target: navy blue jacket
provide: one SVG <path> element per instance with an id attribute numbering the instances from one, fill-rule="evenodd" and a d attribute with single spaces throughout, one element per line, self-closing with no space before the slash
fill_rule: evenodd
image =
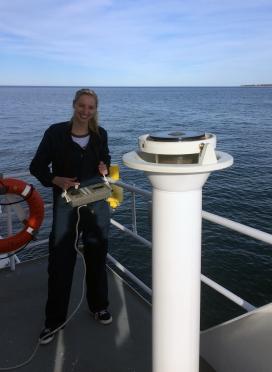
<path id="1" fill-rule="evenodd" d="M 30 171 L 45 187 L 53 187 L 52 180 L 55 176 L 68 177 L 76 177 L 79 182 L 83 182 L 95 176 L 99 176 L 98 167 L 100 161 L 102 161 L 109 167 L 111 158 L 109 153 L 106 130 L 99 126 L 99 135 L 90 131 L 90 139 L 88 144 L 84 150 L 76 143 L 71 139 L 71 122 L 62 122 L 50 126 L 45 132 L 42 140 L 30 165 Z"/>

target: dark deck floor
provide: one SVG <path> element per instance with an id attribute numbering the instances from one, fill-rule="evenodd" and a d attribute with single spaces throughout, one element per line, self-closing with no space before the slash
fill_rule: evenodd
<path id="1" fill-rule="evenodd" d="M 151 307 L 128 287 L 124 281 L 110 271 L 109 272 L 110 309 L 113 315 L 113 324 L 106 326 L 97 323 L 90 315 L 85 300 L 75 316 L 64 330 L 60 331 L 53 341 L 49 345 L 40 346 L 33 360 L 27 365 L 19 369 L 23 372 L 146 372 L 151 372 Z M 29 358 L 35 348 L 40 331 L 43 326 L 44 310 L 47 288 L 47 259 L 40 259 L 17 265 L 15 273 L 7 269 L 0 270 L 0 305 L 1 326 L 0 349 L 0 368 L 12 366 L 21 363 Z M 70 307 L 71 311 L 76 307 L 80 299 L 82 291 L 82 263 L 78 260 L 76 268 Z M 206 363 L 201 360 L 201 372 L 212 371 L 206 367 Z"/>

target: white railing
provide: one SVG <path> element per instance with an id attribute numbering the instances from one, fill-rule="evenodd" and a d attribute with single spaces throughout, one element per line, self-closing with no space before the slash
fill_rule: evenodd
<path id="1" fill-rule="evenodd" d="M 238 232 L 242 234 L 264 242 L 272 245 L 272 235 L 259 230 L 228 219 L 202 210 L 202 215 L 203 219 L 207 220 L 214 223 L 221 225 L 234 231 Z M 207 285 L 223 295 L 230 300 L 243 308 L 247 311 L 251 311 L 255 309 L 255 306 L 246 301 L 225 288 L 209 278 L 201 274 L 201 281 Z M 110 182 L 115 184 L 131 192 L 132 196 L 132 200 L 134 200 L 133 205 L 135 205 L 135 194 L 139 194 L 150 199 L 152 196 L 152 192 L 146 191 L 120 181 L 111 180 Z M 111 223 L 124 232 L 133 237 L 147 246 L 152 248 L 152 243 L 146 240 L 140 236 L 119 223 L 113 220 L 112 219 Z M 137 230 L 136 212 L 132 212 L 132 226 L 136 225 L 136 232 Z"/>
<path id="2" fill-rule="evenodd" d="M 126 234 L 131 236 L 146 246 L 152 249 L 152 243 L 141 236 L 137 233 L 136 202 L 136 194 L 141 195 L 151 200 L 152 193 L 132 185 L 127 184 L 119 180 L 118 181 L 110 179 L 110 182 L 119 186 L 130 192 L 132 196 L 132 230 L 129 229 L 113 219 L 111 219 L 111 224 Z M 223 217 L 221 217 L 211 213 L 203 211 L 202 214 L 203 218 L 209 221 L 220 225 L 245 235 L 272 245 L 272 235 L 236 222 Z M 250 311 L 256 309 L 253 305 L 236 295 L 212 280 L 201 274 L 201 281 L 226 297 L 247 311 Z M 132 273 L 112 257 L 108 254 L 108 259 L 120 270 L 124 273 L 142 289 L 150 295 L 153 292 L 145 284 Z M 23 173 L 6 175 L 6 178 L 11 177 L 17 177 L 29 176 L 29 172 L 21 172 Z M 29 244 L 29 248 L 47 242 L 47 239 Z M 11 220 L 11 214 L 7 212 L 6 217 Z M 50 207 L 47 203 L 46 208 Z"/>
<path id="3" fill-rule="evenodd" d="M 269 244 L 272 244 L 272 235 L 261 231 L 259 230 L 245 225 L 214 214 L 208 212 L 202 211 L 202 217 L 207 220 L 223 226 L 232 230 L 240 233 L 247 236 L 251 237 Z"/>
<path id="4" fill-rule="evenodd" d="M 225 227 L 242 234 L 256 239 L 272 245 L 272 235 L 259 230 L 237 222 L 228 219 L 211 213 L 210 212 L 202 211 L 202 215 L 203 219 L 207 220 Z M 135 194 L 139 194 L 146 197 L 150 199 L 152 196 L 152 192 L 146 191 L 120 181 L 111 180 L 110 182 L 122 187 L 131 192 L 135 199 Z"/>

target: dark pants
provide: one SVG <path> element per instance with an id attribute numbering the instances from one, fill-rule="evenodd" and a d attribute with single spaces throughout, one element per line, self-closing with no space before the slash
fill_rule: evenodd
<path id="1" fill-rule="evenodd" d="M 46 306 L 46 317 L 45 326 L 49 328 L 56 328 L 65 321 L 67 314 L 74 269 L 77 253 L 75 249 L 76 230 L 76 226 L 78 218 L 77 212 L 77 208 L 73 208 L 69 205 L 59 196 L 55 196 L 53 211 L 53 220 L 52 229 L 49 240 L 48 289 L 48 298 Z M 82 233 L 82 240 L 84 247 L 84 254 L 87 270 L 86 276 L 87 294 L 87 301 L 90 309 L 93 312 L 108 308 L 108 289 L 106 267 L 106 258 L 108 246 L 108 234 L 110 218 L 108 204 L 104 201 L 98 201 L 80 209 L 80 222 L 77 230 Z"/>

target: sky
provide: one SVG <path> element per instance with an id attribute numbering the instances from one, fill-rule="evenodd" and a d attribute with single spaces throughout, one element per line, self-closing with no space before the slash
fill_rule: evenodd
<path id="1" fill-rule="evenodd" d="M 75 86 L 234 86 L 244 84 L 272 83 L 272 0 L 74 0 L 0 0 L 0 85 L 52 85 Z"/>

